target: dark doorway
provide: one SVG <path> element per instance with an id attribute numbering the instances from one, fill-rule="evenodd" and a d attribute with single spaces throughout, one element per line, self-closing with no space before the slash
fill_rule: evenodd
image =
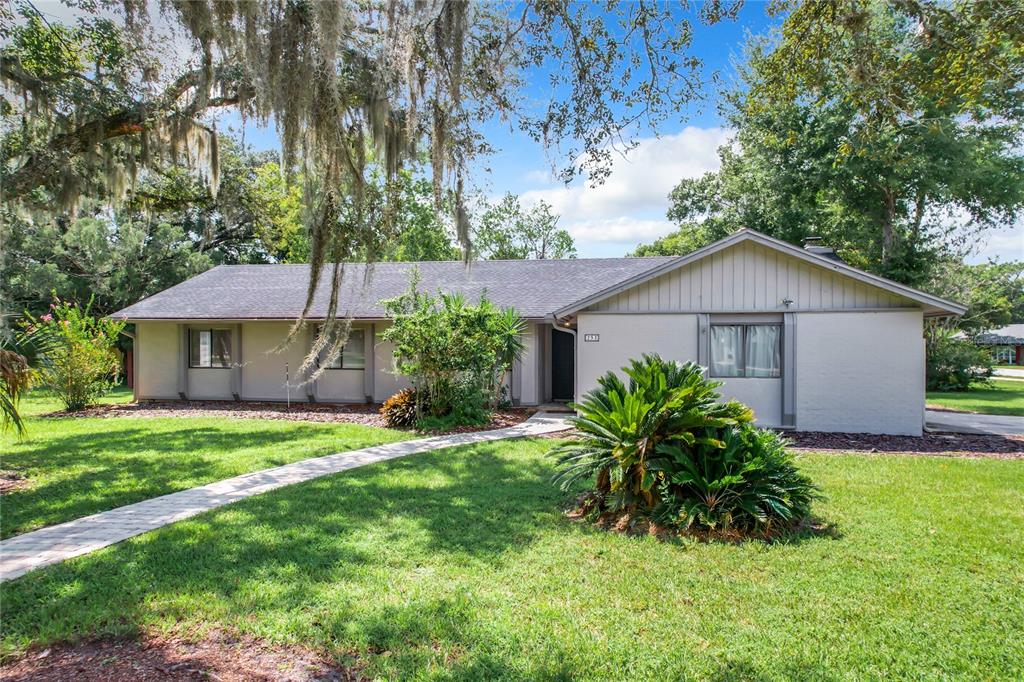
<path id="1" fill-rule="evenodd" d="M 574 346 L 574 335 L 552 329 L 551 362 L 552 379 L 551 383 L 552 391 L 552 400 L 574 400 L 575 351 Z"/>

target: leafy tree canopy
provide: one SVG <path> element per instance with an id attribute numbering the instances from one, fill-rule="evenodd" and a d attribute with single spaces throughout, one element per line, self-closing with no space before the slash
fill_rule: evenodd
<path id="1" fill-rule="evenodd" d="M 549 259 L 572 258 L 576 256 L 574 240 L 567 231 L 556 226 L 560 217 L 553 213 L 550 205 L 542 200 L 529 210 L 523 208 L 518 197 L 508 192 L 500 201 L 485 206 L 478 218 L 473 235 L 473 246 L 475 254 L 480 258 L 513 260 L 524 259 Z"/>
<path id="2" fill-rule="evenodd" d="M 68 0 L 83 17 L 74 28 L 49 25 L 27 0 L 15 2 L 16 21 L 7 22 L 0 74 L 13 97 L 4 96 L 4 112 L 19 122 L 3 142 L 4 182 L 10 202 L 43 210 L 58 196 L 64 206 L 83 194 L 111 202 L 129 190 L 141 171 L 186 163 L 200 170 L 213 196 L 217 193 L 221 152 L 207 113 L 228 106 L 265 125 L 272 121 L 280 132 L 284 170 L 302 177 L 312 264 L 308 303 L 325 263 L 337 263 L 373 243 L 367 178 L 376 167 L 390 183 L 409 161 L 427 153 L 437 206 L 450 188 L 453 219 L 459 241 L 468 246 L 469 230 L 464 198 L 468 163 L 491 150 L 479 130 L 499 116 L 572 161 L 563 171 L 567 178 L 584 171 L 597 181 L 605 177 L 616 141 L 628 140 L 640 123 L 653 127 L 701 93 L 700 61 L 686 52 L 692 40 L 692 24 L 673 6 L 651 2 L 589 4 L 533 0 L 523 3 L 472 3 L 456 0 L 343 2 L 202 0 L 160 2 L 160 16 L 151 14 L 152 3 L 128 0 L 119 6 L 103 4 L 117 14 L 117 21 L 102 20 L 96 0 Z M 553 97 L 540 107 L 520 96 L 528 69 L 544 69 Z M 700 4 L 701 19 L 714 22 L 734 13 L 740 3 L 714 0 Z M 183 39 L 194 51 L 183 59 L 166 58 L 169 45 L 179 54 Z M 393 219 L 397 190 L 389 188 L 385 223 Z M 166 28 L 178 30 L 177 41 L 169 44 Z M 328 335 L 335 321 L 332 313 L 323 328 Z"/>
<path id="3" fill-rule="evenodd" d="M 86 301 L 93 297 L 93 311 L 103 316 L 176 284 L 215 265 L 225 263 L 304 262 L 310 249 L 301 217 L 302 205 L 298 186 L 286 182 L 271 154 L 251 152 L 228 137 L 220 138 L 221 185 L 216 197 L 192 175 L 176 167 L 143 179 L 126 201 L 113 211 L 94 200 L 84 200 L 76 215 L 67 214 L 33 220 L 7 207 L 0 230 L 0 241 L 4 246 L 0 262 L 0 301 L 9 313 L 32 312 L 40 315 L 49 305 L 53 291 L 63 299 Z"/>
<path id="4" fill-rule="evenodd" d="M 789 12 L 774 43 L 754 41 L 742 72 L 742 84 L 727 95 L 726 115 L 737 136 L 720 150 L 721 170 L 699 178 L 683 180 L 671 193 L 669 217 L 681 224 L 680 232 L 661 241 L 659 249 L 692 249 L 746 226 L 798 244 L 808 235 L 822 236 L 852 264 L 912 285 L 927 285 L 940 261 L 966 251 L 980 231 L 1012 222 L 1024 206 L 1024 172 L 1021 75 L 1024 64 L 1024 11 L 1019 3 L 955 3 L 940 6 L 929 3 L 835 0 L 817 3 L 777 3 L 777 10 Z"/>

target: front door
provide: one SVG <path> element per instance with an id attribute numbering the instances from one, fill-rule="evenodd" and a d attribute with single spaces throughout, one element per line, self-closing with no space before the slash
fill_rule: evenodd
<path id="1" fill-rule="evenodd" d="M 556 401 L 568 401 L 575 399 L 574 392 L 575 361 L 574 336 L 568 333 L 552 329 L 551 377 L 552 399 Z"/>

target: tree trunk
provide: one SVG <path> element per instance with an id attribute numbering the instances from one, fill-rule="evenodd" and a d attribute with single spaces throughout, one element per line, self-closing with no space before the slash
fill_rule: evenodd
<path id="1" fill-rule="evenodd" d="M 882 263 L 888 263 L 892 256 L 895 245 L 895 235 L 894 228 L 896 208 L 896 201 L 894 193 L 891 189 L 887 188 L 883 190 L 884 202 L 884 210 L 882 222 Z"/>

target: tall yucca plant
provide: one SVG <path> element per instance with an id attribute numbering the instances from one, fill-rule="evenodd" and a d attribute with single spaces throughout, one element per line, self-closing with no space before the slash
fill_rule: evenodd
<path id="1" fill-rule="evenodd" d="M 594 478 L 597 492 L 612 510 L 640 508 L 649 512 L 660 503 L 659 485 L 664 479 L 664 447 L 692 448 L 696 445 L 721 446 L 720 442 L 709 434 L 715 429 L 751 422 L 754 416 L 749 408 L 735 401 L 722 403 L 715 389 L 721 384 L 704 378 L 702 368 L 695 363 L 667 361 L 654 354 L 646 354 L 623 369 L 629 380 L 628 385 L 611 371 L 598 380 L 599 386 L 585 395 L 582 402 L 574 405 L 578 416 L 569 418 L 584 437 L 555 449 L 559 470 L 554 479 L 565 490 L 582 480 Z"/>

